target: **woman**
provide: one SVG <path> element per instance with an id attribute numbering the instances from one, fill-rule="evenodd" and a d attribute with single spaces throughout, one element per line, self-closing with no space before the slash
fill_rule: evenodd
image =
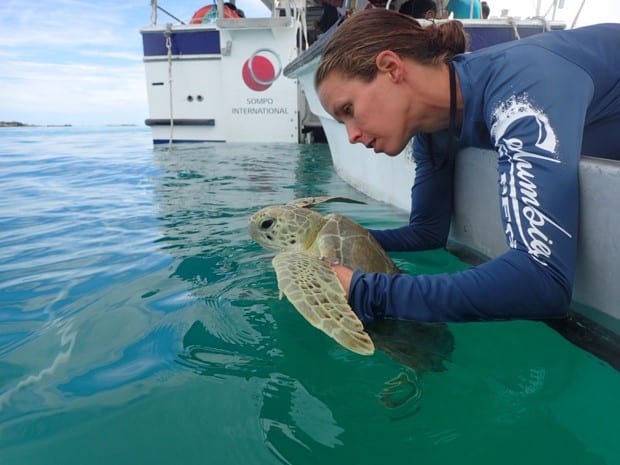
<path id="1" fill-rule="evenodd" d="M 499 203 L 509 251 L 479 266 L 454 274 L 408 276 L 358 272 L 339 265 L 332 265 L 349 295 L 349 302 L 364 323 L 379 318 L 401 318 L 428 322 L 560 317 L 566 314 L 571 299 L 578 237 L 578 169 L 580 154 L 619 159 L 620 151 L 620 24 L 599 25 L 572 30 L 551 32 L 465 54 L 465 35 L 461 24 L 455 21 L 423 28 L 414 19 L 391 11 L 377 9 L 356 13 L 339 27 L 326 47 L 314 78 L 321 104 L 338 121 L 345 124 L 350 143 L 359 143 L 390 156 L 400 154 L 413 136 L 416 167 L 409 224 L 401 228 L 371 232 L 387 251 L 421 250 L 446 246 L 452 209 L 454 159 L 459 148 L 469 146 L 497 150 L 498 158 Z"/>

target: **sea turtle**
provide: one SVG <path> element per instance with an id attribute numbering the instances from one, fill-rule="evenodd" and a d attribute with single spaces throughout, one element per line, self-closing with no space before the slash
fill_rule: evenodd
<path id="1" fill-rule="evenodd" d="M 340 214 L 323 215 L 310 209 L 318 204 L 328 202 L 365 203 L 342 197 L 311 197 L 296 199 L 284 205 L 269 206 L 260 210 L 250 218 L 249 227 L 250 236 L 265 248 L 277 253 L 272 262 L 276 272 L 280 296 L 285 295 L 294 306 L 311 324 L 324 332 L 346 348 L 359 354 L 370 355 L 374 353 L 374 342 L 365 331 L 362 323 L 348 304 L 346 294 L 328 261 L 336 261 L 348 267 L 368 272 L 398 273 L 398 269 L 383 249 L 366 229 L 352 220 Z"/>

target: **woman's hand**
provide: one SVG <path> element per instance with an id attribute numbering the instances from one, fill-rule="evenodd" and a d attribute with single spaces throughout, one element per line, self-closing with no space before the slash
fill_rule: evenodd
<path id="1" fill-rule="evenodd" d="M 330 263 L 330 265 L 336 274 L 339 280 L 346 292 L 348 297 L 349 289 L 353 273 L 353 270 L 345 266 L 338 264 Z"/>

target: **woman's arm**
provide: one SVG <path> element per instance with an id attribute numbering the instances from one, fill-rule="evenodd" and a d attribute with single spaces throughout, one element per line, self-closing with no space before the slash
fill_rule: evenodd
<path id="1" fill-rule="evenodd" d="M 585 117 L 593 91 L 592 80 L 581 69 L 552 55 L 548 60 L 546 73 L 525 67 L 516 71 L 509 86 L 491 90 L 486 94 L 489 100 L 487 118 L 492 140 L 498 151 L 499 203 L 509 249 L 506 253 L 481 265 L 459 273 L 415 276 L 354 272 L 350 280 L 349 302 L 364 322 L 379 318 L 397 318 L 424 321 L 466 321 L 517 318 L 544 318 L 564 315 L 570 303 L 576 258 L 578 226 L 578 168 Z M 571 92 L 569 96 L 556 80 L 571 75 Z"/>
<path id="2" fill-rule="evenodd" d="M 386 251 L 411 251 L 431 249 L 445 246 L 448 236 L 453 204 L 453 191 L 454 157 L 447 154 L 447 132 L 435 134 L 417 134 L 413 142 L 413 149 L 415 165 L 415 178 L 411 192 L 411 206 L 409 224 L 399 228 L 384 230 L 370 230 L 371 234 L 375 237 Z"/>

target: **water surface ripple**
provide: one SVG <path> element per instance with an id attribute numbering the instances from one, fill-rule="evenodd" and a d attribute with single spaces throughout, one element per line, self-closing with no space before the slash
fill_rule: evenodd
<path id="1" fill-rule="evenodd" d="M 324 205 L 319 211 L 339 211 L 370 227 L 391 227 L 407 220 L 403 213 L 363 197 L 334 175 L 327 145 L 265 144 L 198 144 L 153 149 L 147 128 L 0 128 L 0 461 L 1 465 L 74 464 L 374 464 L 522 464 L 526 463 L 617 464 L 620 450 L 616 435 L 620 425 L 620 377 L 615 370 L 567 342 L 547 326 L 533 322 L 475 323 L 433 328 L 391 323 L 371 328 L 380 350 L 370 358 L 350 353 L 307 324 L 285 299 L 279 301 L 270 254 L 251 241 L 247 233 L 247 219 L 256 208 L 310 195 L 342 195 L 368 201 L 368 205 Z M 451 272 L 467 267 L 443 251 L 393 255 L 399 266 L 411 273 Z"/>

